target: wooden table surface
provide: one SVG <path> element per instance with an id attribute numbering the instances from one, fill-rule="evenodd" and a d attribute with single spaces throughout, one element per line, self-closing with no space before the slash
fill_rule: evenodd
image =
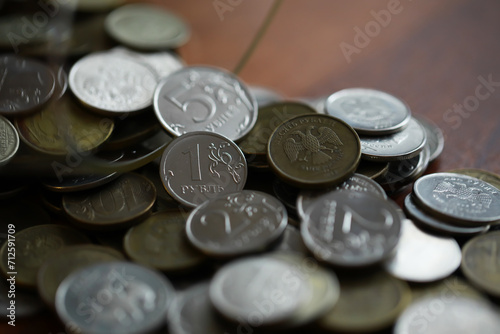
<path id="1" fill-rule="evenodd" d="M 495 0 L 424 0 L 378 1 L 285 0 L 268 31 L 240 75 L 246 83 L 270 87 L 289 98 L 324 96 L 347 87 L 369 87 L 389 92 L 405 100 L 414 114 L 427 116 L 443 130 L 446 141 L 442 156 L 429 167 L 428 172 L 446 171 L 457 168 L 479 168 L 500 174 L 500 26 L 500 2 Z M 191 26 L 192 34 L 190 41 L 178 51 L 188 64 L 206 64 L 233 70 L 249 44 L 271 5 L 271 1 L 258 0 L 158 1 L 160 4 L 183 16 Z M 64 332 L 53 315 L 47 311 L 42 316 L 26 319 L 17 319 L 15 329 L 1 320 L 0 333 L 45 333 L 59 334 Z"/>

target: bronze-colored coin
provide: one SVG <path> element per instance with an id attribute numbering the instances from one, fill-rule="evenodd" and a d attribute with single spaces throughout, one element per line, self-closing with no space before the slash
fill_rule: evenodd
<path id="1" fill-rule="evenodd" d="M 73 272 L 88 265 L 98 263 L 125 260 L 124 256 L 119 252 L 111 248 L 102 246 L 87 244 L 89 245 L 82 245 L 66 247 L 62 250 L 56 252 L 48 259 L 43 263 L 38 272 L 37 279 L 37 287 L 39 294 L 44 302 L 51 308 L 55 309 L 55 296 L 58 287 L 63 280 Z"/>
<path id="2" fill-rule="evenodd" d="M 164 271 L 180 271 L 192 268 L 200 264 L 204 258 L 203 254 L 191 246 L 186 236 L 185 229 L 187 215 L 180 212 L 158 212 L 150 217 L 140 224 L 129 229 L 124 239 L 124 248 L 128 256 L 134 261 L 140 264 L 148 266 Z"/>
<path id="3" fill-rule="evenodd" d="M 79 244 L 90 243 L 90 240 L 82 233 L 72 228 L 53 224 L 49 224 L 31 227 L 14 234 L 14 239 L 5 242 L 0 250 L 0 257 L 2 261 L 0 264 L 0 270 L 4 276 L 16 275 L 16 284 L 30 288 L 36 288 L 36 276 L 40 266 L 56 252 L 66 246 Z M 13 256 L 13 248 L 15 251 L 15 258 Z"/>
<path id="4" fill-rule="evenodd" d="M 298 116 L 283 123 L 274 131 L 269 140 L 267 151 L 267 155 L 270 166 L 279 177 L 286 182 L 301 188 L 317 188 L 338 185 L 354 174 L 359 162 L 361 146 L 359 138 L 355 131 L 345 122 L 331 116 L 316 114 Z"/>
<path id="5" fill-rule="evenodd" d="M 455 169 L 448 172 L 451 173 L 456 173 L 474 177 L 490 184 L 500 190 L 500 175 L 487 171 L 479 169 Z"/>
<path id="6" fill-rule="evenodd" d="M 149 214 L 156 198 L 156 190 L 152 182 L 143 176 L 133 173 L 126 173 L 116 180 L 100 188 L 90 191 L 74 194 L 66 194 L 63 198 L 63 207 L 65 211 L 75 224 L 83 228 L 93 230 L 110 230 L 123 228 L 137 223 L 143 218 Z"/>
<path id="7" fill-rule="evenodd" d="M 361 174 L 370 178 L 371 179 L 375 179 L 385 174 L 389 169 L 390 163 L 388 162 L 378 162 L 363 160 L 361 160 L 356 170 L 356 173 Z"/>

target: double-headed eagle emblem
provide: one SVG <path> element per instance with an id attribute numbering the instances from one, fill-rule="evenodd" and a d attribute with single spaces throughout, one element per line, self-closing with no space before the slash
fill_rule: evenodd
<path id="1" fill-rule="evenodd" d="M 300 137 L 300 141 L 297 141 L 292 137 L 287 138 L 284 143 L 284 151 L 291 162 L 298 161 L 310 162 L 315 165 L 318 164 L 322 164 L 337 157 L 341 156 L 342 152 L 339 147 L 344 145 L 336 133 L 331 128 L 325 127 L 321 127 L 316 131 L 317 135 L 313 134 L 312 131 L 317 127 L 313 126 L 310 126 L 303 132 L 299 130 L 293 132 L 289 135 L 296 135 Z M 327 143 L 333 144 L 334 148 L 331 148 L 323 145 Z M 332 154 L 328 154 L 323 151 L 328 151 Z"/>

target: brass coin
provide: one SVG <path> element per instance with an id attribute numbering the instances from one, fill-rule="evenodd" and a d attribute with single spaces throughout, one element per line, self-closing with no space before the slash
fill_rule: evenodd
<path id="1" fill-rule="evenodd" d="M 464 175 L 471 176 L 486 182 L 492 185 L 498 189 L 500 190 L 500 175 L 488 171 L 477 169 L 455 169 L 448 172 L 451 173 L 456 173 Z"/>
<path id="2" fill-rule="evenodd" d="M 359 162 L 361 146 L 358 135 L 348 124 L 343 121 L 328 115 L 315 114 L 298 116 L 283 123 L 274 131 L 269 140 L 267 151 L 267 155 L 270 166 L 279 177 L 286 182 L 301 188 L 317 188 L 338 185 L 354 174 Z"/>
<path id="3" fill-rule="evenodd" d="M 185 232 L 186 218 L 182 212 L 158 212 L 150 217 L 140 224 L 129 229 L 124 239 L 124 248 L 128 256 L 134 261 L 140 264 L 148 266 L 164 271 L 179 271 L 189 269 L 201 263 L 205 257 L 193 247 L 192 247 L 187 238 Z"/>
<path id="4" fill-rule="evenodd" d="M 38 272 L 37 279 L 37 286 L 39 294 L 44 302 L 52 308 L 55 308 L 55 297 L 58 286 L 68 275 L 75 271 L 88 265 L 98 263 L 124 260 L 124 256 L 114 249 L 107 247 L 88 244 L 90 245 L 82 245 L 66 247 L 62 250 L 56 252 L 48 259 L 43 263 Z"/>
<path id="5" fill-rule="evenodd" d="M 156 199 L 156 190 L 152 182 L 143 176 L 133 173 L 127 173 L 111 183 L 93 191 L 84 192 L 76 194 L 66 194 L 63 198 L 63 207 L 65 211 L 75 224 L 85 229 L 98 230 L 107 230 L 124 228 L 138 222 L 149 213 Z"/>
<path id="6" fill-rule="evenodd" d="M 41 265 L 57 251 L 66 246 L 79 244 L 90 243 L 90 240 L 82 233 L 72 228 L 53 224 L 49 224 L 31 227 L 14 234 L 15 239 L 5 242 L 0 250 L 0 257 L 2 261 L 0 264 L 0 269 L 3 275 L 8 277 L 12 275 L 16 275 L 16 284 L 34 289 L 36 286 L 37 273 Z M 12 258 L 12 249 L 15 249 L 15 258 Z"/>

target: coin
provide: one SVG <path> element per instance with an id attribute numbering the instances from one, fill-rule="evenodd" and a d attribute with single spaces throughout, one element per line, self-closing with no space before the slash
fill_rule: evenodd
<path id="1" fill-rule="evenodd" d="M 157 117 L 164 128 L 175 137 L 185 133 L 196 131 L 206 131 L 219 133 L 235 141 L 244 137 L 253 127 L 257 118 L 257 105 L 254 98 L 246 87 L 238 78 L 222 69 L 207 67 L 195 67 L 189 66 L 173 73 L 158 84 L 154 97 L 154 106 Z"/>
<path id="2" fill-rule="evenodd" d="M 55 79 L 53 72 L 48 66 L 40 62 L 27 58 L 9 55 L 0 57 L 1 70 L 0 71 L 1 84 L 0 91 L 0 114 L 8 116 L 19 116 L 34 112 L 41 109 L 50 99 L 54 93 Z"/>
<path id="3" fill-rule="evenodd" d="M 378 90 L 362 88 L 350 88 L 338 91 L 329 96 L 325 104 L 326 113 L 344 120 L 356 130 L 359 134 L 368 135 L 384 135 L 398 132 L 405 128 L 409 124 L 411 116 L 411 112 L 408 106 L 403 101 L 392 95 Z"/>
<path id="4" fill-rule="evenodd" d="M 352 175 L 357 167 L 360 157 L 360 144 L 358 136 L 352 128 L 344 122 L 328 115 L 313 114 L 315 115 L 304 115 L 295 117 L 283 123 L 275 129 L 269 140 L 267 151 L 267 155 L 269 163 L 274 172 L 285 182 L 301 188 L 316 188 L 336 185 L 341 183 Z"/>
<path id="5" fill-rule="evenodd" d="M 71 273 L 86 266 L 97 263 L 124 260 L 124 256 L 119 252 L 111 248 L 107 247 L 89 244 L 89 245 L 70 246 L 54 253 L 43 263 L 38 271 L 37 278 L 37 285 L 38 293 L 46 304 L 53 309 L 55 308 L 55 301 L 56 291 L 61 282 Z"/>
<path id="6" fill-rule="evenodd" d="M 171 196 L 184 205 L 193 207 L 202 203 L 208 199 L 221 195 L 231 193 L 243 189 L 247 178 L 247 169 L 245 157 L 237 145 L 226 137 L 215 133 L 205 132 L 190 132 L 179 137 L 172 141 L 164 151 L 160 164 L 160 175 L 165 188 Z"/>
<path id="7" fill-rule="evenodd" d="M 106 115 L 112 115 L 135 112 L 142 110 L 151 105 L 154 91 L 157 84 L 157 80 L 155 74 L 147 67 L 141 63 L 129 57 L 119 57 L 116 53 L 110 52 L 99 52 L 90 54 L 80 59 L 72 66 L 69 76 L 69 86 L 74 95 L 85 105 L 93 109 Z"/>
<path id="8" fill-rule="evenodd" d="M 108 262 L 91 265 L 69 275 L 60 285 L 56 294 L 56 311 L 66 328 L 75 332 L 96 334 L 101 333 L 114 333 L 131 334 L 148 333 L 164 325 L 167 310 L 174 298 L 174 290 L 169 281 L 162 275 L 150 269 L 128 262 Z"/>
<path id="9" fill-rule="evenodd" d="M 364 160 L 361 160 L 355 172 L 358 174 L 361 174 L 370 178 L 371 179 L 375 179 L 379 177 L 382 177 L 389 169 L 389 162 L 376 162 Z"/>
<path id="10" fill-rule="evenodd" d="M 257 103 L 258 108 L 259 108 L 283 101 L 284 97 L 279 93 L 267 87 L 251 85 L 248 88 L 250 92 L 254 97 Z"/>
<path id="11" fill-rule="evenodd" d="M 63 196 L 63 208 L 74 224 L 85 229 L 96 230 L 110 230 L 123 228 L 137 223 L 143 218 L 148 215 L 155 201 L 156 195 L 156 191 L 153 184 L 146 178 L 138 174 L 132 173 L 127 173 L 103 187 L 89 191 L 77 193 L 68 193 Z"/>
<path id="12" fill-rule="evenodd" d="M 500 191 L 488 183 L 473 177 L 458 174 L 448 173 L 434 173 L 422 177 L 415 182 L 413 192 L 415 203 L 422 209 L 455 225 L 470 226 L 482 226 L 500 220 Z"/>
<path id="13" fill-rule="evenodd" d="M 447 172 L 452 173 L 456 173 L 473 177 L 477 178 L 490 184 L 498 189 L 500 189 L 500 175 L 488 171 L 477 169 L 455 169 Z"/>
<path id="14" fill-rule="evenodd" d="M 19 147 L 19 137 L 17 131 L 9 120 L 2 116 L 0 116 L 0 166 L 7 164 L 15 155 Z"/>
<path id="15" fill-rule="evenodd" d="M 82 191 L 92 189 L 106 184 L 112 181 L 121 175 L 117 173 L 110 173 L 108 174 L 89 174 L 77 176 L 62 177 L 59 179 L 54 178 L 46 179 L 41 180 L 43 186 L 52 191 L 57 192 L 69 192 Z"/>
<path id="16" fill-rule="evenodd" d="M 303 241 L 301 236 L 300 231 L 297 227 L 292 226 L 289 221 L 288 225 L 287 225 L 282 237 L 278 242 L 278 243 L 274 249 L 273 247 L 273 251 L 288 253 L 292 253 L 302 255 L 308 255 L 308 250 L 305 245 Z"/>
<path id="17" fill-rule="evenodd" d="M 156 50 L 161 49 L 176 48 L 186 43 L 190 35 L 190 31 L 188 25 L 178 16 L 166 10 L 162 7 L 156 6 L 149 4 L 129 4 L 116 9 L 107 16 L 105 23 L 106 32 L 114 39 L 123 44 L 137 49 L 146 50 Z"/>
<path id="18" fill-rule="evenodd" d="M 404 280 L 414 282 L 425 282 L 436 281 L 444 278 L 450 275 L 459 267 L 462 256 L 460 247 L 454 238 L 448 237 L 436 236 L 425 233 L 416 227 L 411 220 L 405 219 L 402 224 L 401 236 L 393 255 L 384 261 L 384 267 L 391 275 Z"/>
<path id="19" fill-rule="evenodd" d="M 246 253 L 261 251 L 282 235 L 287 225 L 287 213 L 284 205 L 275 198 L 262 192 L 247 190 L 242 190 L 209 200 L 198 206 L 189 214 L 186 226 L 186 233 L 191 243 L 206 254 L 214 256 L 234 256 Z"/>
<path id="20" fill-rule="evenodd" d="M 26 49 L 31 48 L 37 45 L 45 43 L 51 38 L 51 31 L 53 27 L 50 25 L 46 25 L 42 26 L 37 29 L 31 29 L 27 28 L 26 17 L 23 13 L 13 13 L 8 15 L 2 15 L 0 22 L 0 48 L 13 52 L 17 53 Z M 22 32 L 28 31 L 30 34 L 30 38 L 22 38 L 21 36 L 26 35 Z M 4 14 L 4 8 L 2 8 L 2 14 Z M 22 40 L 22 43 L 18 43 Z"/>
<path id="21" fill-rule="evenodd" d="M 418 155 L 424 148 L 426 144 L 426 133 L 423 127 L 413 118 L 411 118 L 407 125 L 402 131 L 388 135 L 380 136 L 360 136 L 362 158 L 367 160 L 382 161 L 393 161 L 410 159 Z"/>
<path id="22" fill-rule="evenodd" d="M 371 193 L 350 191 L 330 193 L 327 199 L 321 199 L 313 203 L 305 213 L 301 228 L 301 234 L 307 247 L 317 259 L 333 265 L 348 267 L 359 267 L 371 265 L 381 261 L 388 257 L 398 243 L 403 216 L 396 204 L 377 195 Z"/>
<path id="23" fill-rule="evenodd" d="M 0 256 L 2 260 L 0 267 L 1 272 L 5 276 L 16 275 L 16 284 L 29 288 L 36 288 L 36 277 L 38 270 L 42 264 L 56 252 L 66 246 L 79 244 L 90 243 L 90 240 L 82 233 L 72 228 L 53 224 L 47 224 L 30 227 L 15 233 L 13 242 L 5 242 L 0 250 Z M 11 259 L 12 248 L 15 248 L 15 259 Z"/>
<path id="24" fill-rule="evenodd" d="M 498 259 L 500 258 L 500 231 L 489 232 L 475 237 L 467 242 L 463 248 L 463 252 L 461 268 L 464 275 L 469 281 L 479 288 L 496 297 L 500 297 L 500 263 Z"/>
<path id="25" fill-rule="evenodd" d="M 442 152 L 444 147 L 444 136 L 442 130 L 433 122 L 427 118 L 421 115 L 414 115 L 418 122 L 422 125 L 426 132 L 426 141 L 430 151 L 429 161 L 431 162 L 435 160 Z"/>
<path id="26" fill-rule="evenodd" d="M 300 189 L 283 182 L 279 179 L 275 177 L 272 183 L 272 190 L 273 190 L 272 194 L 285 205 L 287 211 L 291 216 L 296 217 L 297 215 L 297 208 L 296 204 L 297 202 L 297 198 L 300 192 Z"/>
<path id="27" fill-rule="evenodd" d="M 423 284 L 414 284 L 410 285 L 413 302 L 421 298 L 430 297 L 441 297 L 443 301 L 451 301 L 457 297 L 466 297 L 476 299 L 485 299 L 485 296 L 463 279 L 455 275 L 452 275 L 444 279 L 434 282 Z"/>
<path id="28" fill-rule="evenodd" d="M 180 271 L 192 268 L 198 265 L 204 260 L 204 255 L 192 247 L 187 238 L 185 233 L 186 219 L 184 214 L 180 212 L 157 212 L 140 224 L 129 229 L 124 239 L 124 248 L 128 256 L 135 262 L 164 271 Z"/>

